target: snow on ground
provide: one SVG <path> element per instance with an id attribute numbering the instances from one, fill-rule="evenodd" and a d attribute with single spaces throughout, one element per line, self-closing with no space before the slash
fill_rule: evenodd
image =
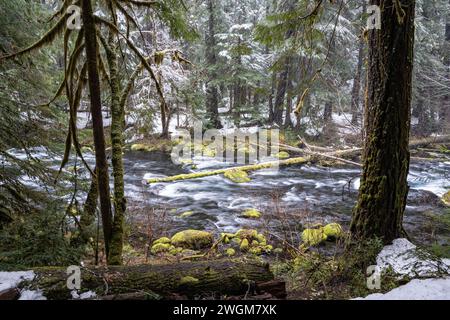
<path id="1" fill-rule="evenodd" d="M 21 282 L 28 280 L 32 280 L 35 276 L 34 271 L 20 271 L 16 272 L 0 272 L 0 291 L 2 291 L 17 287 Z M 27 290 L 22 290 L 19 300 L 45 300 L 45 298 L 40 290 L 35 291 Z"/>
<path id="2" fill-rule="evenodd" d="M 390 267 L 392 271 L 400 276 L 407 276 L 411 278 L 419 278 L 434 277 L 441 275 L 450 274 L 450 266 L 446 264 L 443 260 L 433 258 L 430 254 L 419 249 L 413 244 L 406 239 L 395 239 L 392 245 L 385 246 L 377 257 L 377 264 L 382 270 L 386 270 Z"/>
<path id="3" fill-rule="evenodd" d="M 428 253 L 418 248 L 406 239 L 395 239 L 392 245 L 385 246 L 377 257 L 377 265 L 382 272 L 390 268 L 394 272 L 401 278 L 405 276 L 412 278 L 417 278 L 404 285 L 394 289 L 384 294 L 378 293 L 372 294 L 364 298 L 357 298 L 356 300 L 366 299 L 367 300 L 450 300 L 450 259 L 438 259 L 433 257 Z"/>
<path id="4" fill-rule="evenodd" d="M 1 291 L 16 287 L 20 282 L 27 280 L 32 280 L 35 276 L 34 272 L 32 271 L 19 271 L 17 272 L 0 272 L 0 291 Z"/>
<path id="5" fill-rule="evenodd" d="M 375 293 L 364 298 L 364 300 L 450 300 L 450 277 L 445 278 L 429 279 L 415 279 L 407 284 L 394 289 L 386 294 Z"/>

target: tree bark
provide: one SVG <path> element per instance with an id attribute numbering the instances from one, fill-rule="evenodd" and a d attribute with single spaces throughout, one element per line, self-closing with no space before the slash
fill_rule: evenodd
<path id="1" fill-rule="evenodd" d="M 222 296 L 229 295 L 243 295 L 249 290 L 261 291 L 267 288 L 281 298 L 286 293 L 283 282 L 279 282 L 279 286 L 265 285 L 274 278 L 268 264 L 255 261 L 243 262 L 239 260 L 212 260 L 214 261 L 184 262 L 174 264 L 130 266 L 94 267 L 81 268 L 81 287 L 83 291 L 93 290 L 98 296 L 107 296 L 137 292 L 143 292 L 148 294 L 148 298 L 157 296 L 168 297 L 174 294 L 182 295 L 191 298 L 199 296 L 210 296 L 214 294 Z M 36 277 L 27 286 L 33 289 L 39 288 L 47 299 L 53 299 L 58 300 L 71 298 L 71 290 L 67 289 L 67 276 L 65 268 L 40 268 L 34 270 Z"/>
<path id="2" fill-rule="evenodd" d="M 369 120 L 364 155 L 363 172 L 357 205 L 354 210 L 351 226 L 352 235 L 356 239 L 370 239 L 378 236 L 386 243 L 404 235 L 402 224 L 408 190 L 407 177 L 409 169 L 410 155 L 408 147 L 410 127 L 411 99 L 411 87 L 413 63 L 414 31 L 415 0 L 371 0 L 371 4 L 380 6 L 381 12 L 382 30 L 369 30 L 369 61 L 368 106 Z"/>
<path id="3" fill-rule="evenodd" d="M 214 70 L 208 72 L 209 76 L 208 81 L 206 85 L 206 100 L 207 118 L 209 123 L 209 127 L 217 128 L 218 129 L 222 128 L 219 117 L 218 104 L 219 106 L 219 94 L 217 86 L 214 82 L 217 78 L 217 71 L 213 69 L 216 68 L 217 60 L 216 50 L 215 31 L 215 21 L 213 0 L 208 0 L 208 11 L 209 15 L 208 28 L 208 32 L 206 38 L 206 58 L 208 66 Z"/>
<path id="4" fill-rule="evenodd" d="M 85 48 L 88 71 L 88 80 L 90 95 L 90 107 L 92 116 L 96 163 L 98 188 L 100 201 L 100 207 L 106 254 L 108 254 L 111 240 L 112 230 L 112 220 L 111 205 L 109 185 L 108 167 L 105 148 L 105 139 L 103 126 L 103 122 L 100 85 L 97 59 L 98 47 L 96 35 L 96 28 L 93 15 L 91 0 L 82 0 L 82 17 L 84 28 Z"/>
<path id="5" fill-rule="evenodd" d="M 450 94 L 448 94 L 443 98 L 443 103 L 440 110 L 440 121 L 442 128 L 442 132 L 446 133 L 450 133 Z M 447 15 L 447 20 L 445 28 L 445 41 L 443 50 L 444 54 L 444 63 L 447 68 L 448 78 L 450 82 L 450 11 Z"/>
<path id="6" fill-rule="evenodd" d="M 111 104 L 111 113 L 112 117 L 111 124 L 112 163 L 114 182 L 114 213 L 112 227 L 112 232 L 110 248 L 107 258 L 108 265 L 122 265 L 122 260 L 123 236 L 124 218 L 126 207 L 126 201 L 124 191 L 124 180 L 123 153 L 124 139 L 123 135 L 124 129 L 124 107 L 121 103 L 121 97 L 118 65 L 117 52 L 117 47 L 114 39 L 114 35 L 110 33 L 108 43 L 105 43 L 105 49 L 109 68 L 110 76 Z"/>

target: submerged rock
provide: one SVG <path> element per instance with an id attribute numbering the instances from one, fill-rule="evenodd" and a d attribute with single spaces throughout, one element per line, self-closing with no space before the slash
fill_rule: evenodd
<path id="1" fill-rule="evenodd" d="M 212 245 L 213 241 L 213 237 L 211 233 L 205 231 L 195 230 L 189 229 L 191 230 L 186 230 L 178 233 L 174 235 L 171 239 L 171 243 L 176 247 L 181 247 L 191 249 L 200 249 L 205 248 Z"/>

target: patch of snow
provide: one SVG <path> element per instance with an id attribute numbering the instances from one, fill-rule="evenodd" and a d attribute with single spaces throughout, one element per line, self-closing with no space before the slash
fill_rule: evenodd
<path id="1" fill-rule="evenodd" d="M 372 294 L 364 298 L 359 298 L 355 300 L 450 300 L 450 278 L 437 278 L 435 279 L 415 279 L 404 285 L 394 289 L 391 291 L 384 294 L 378 293 Z"/>
<path id="2" fill-rule="evenodd" d="M 79 294 L 78 293 L 76 290 L 72 290 L 74 291 L 71 291 L 71 295 L 73 299 L 82 300 L 94 298 L 97 296 L 95 292 L 91 291 L 89 291 Z"/>
<path id="3" fill-rule="evenodd" d="M 392 267 L 392 271 L 400 276 L 407 276 L 411 278 L 418 278 L 434 277 L 445 274 L 450 274 L 450 266 L 442 260 L 434 258 L 428 253 L 419 249 L 413 244 L 406 239 L 395 239 L 392 245 L 385 246 L 376 259 L 378 265 L 382 271 Z"/>
<path id="4" fill-rule="evenodd" d="M 35 275 L 33 271 L 20 271 L 16 272 L 0 272 L 0 291 L 6 290 L 8 289 L 17 287 L 18 284 L 26 280 L 32 280 L 35 276 Z"/>
<path id="5" fill-rule="evenodd" d="M 22 290 L 19 300 L 47 300 L 42 291 L 40 290 L 24 290 L 23 292 Z"/>

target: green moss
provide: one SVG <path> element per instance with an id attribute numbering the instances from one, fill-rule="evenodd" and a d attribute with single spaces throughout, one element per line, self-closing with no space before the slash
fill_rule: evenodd
<path id="1" fill-rule="evenodd" d="M 327 225 L 323 228 L 323 230 L 324 234 L 328 237 L 334 238 L 338 238 L 342 236 L 343 232 L 342 227 L 337 223 L 332 223 Z"/>
<path id="2" fill-rule="evenodd" d="M 153 245 L 151 249 L 151 253 L 155 255 L 161 253 L 167 252 L 173 248 L 171 247 L 174 247 L 167 243 L 158 243 L 154 245 Z"/>
<path id="3" fill-rule="evenodd" d="M 247 239 L 243 239 L 240 245 L 240 250 L 243 251 L 247 251 L 249 248 L 249 241 Z"/>
<path id="4" fill-rule="evenodd" d="M 236 253 L 234 249 L 233 248 L 229 248 L 226 250 L 226 254 L 229 256 L 234 256 Z"/>
<path id="5" fill-rule="evenodd" d="M 241 170 L 235 169 L 234 170 L 230 170 L 225 172 L 224 175 L 224 177 L 236 183 L 243 183 L 250 182 L 251 180 L 248 176 L 247 172 Z"/>
<path id="6" fill-rule="evenodd" d="M 450 206 L 450 189 L 447 193 L 442 196 L 442 200 L 444 203 L 445 204 L 448 206 Z"/>
<path id="7" fill-rule="evenodd" d="M 195 213 L 192 211 L 187 211 L 181 214 L 180 215 L 179 217 L 182 218 L 186 218 L 191 216 Z"/>
<path id="8" fill-rule="evenodd" d="M 153 242 L 153 245 L 160 244 L 170 244 L 171 242 L 171 240 L 167 237 L 162 237 L 158 239 Z"/>
<path id="9" fill-rule="evenodd" d="M 302 240 L 305 245 L 310 246 L 314 246 L 319 244 L 327 239 L 327 236 L 324 231 L 322 227 L 318 229 L 305 229 L 302 233 Z"/>
<path id="10" fill-rule="evenodd" d="M 180 279 L 180 285 L 194 285 L 198 283 L 199 283 L 199 279 L 196 278 L 191 276 L 185 276 Z"/>
<path id="11" fill-rule="evenodd" d="M 169 250 L 169 254 L 173 255 L 177 255 L 181 253 L 182 253 L 183 249 L 184 248 L 179 247 L 175 248 L 174 246 L 173 248 Z"/>
<path id="12" fill-rule="evenodd" d="M 255 247 L 258 246 L 259 246 L 259 245 L 258 241 L 254 240 L 251 242 L 251 246 Z"/>
<path id="13" fill-rule="evenodd" d="M 213 237 L 211 233 L 205 231 L 195 230 L 189 229 L 191 230 L 186 230 L 178 233 L 174 235 L 171 239 L 172 244 L 177 247 L 181 247 L 191 249 L 201 249 L 212 245 L 213 241 Z"/>
<path id="14" fill-rule="evenodd" d="M 133 144 L 131 147 L 131 151 L 133 151 L 150 152 L 154 150 L 153 147 L 150 146 L 145 144 Z"/>
<path id="15" fill-rule="evenodd" d="M 261 255 L 263 251 L 261 247 L 253 247 L 249 249 L 249 253 L 255 255 Z"/>
<path id="16" fill-rule="evenodd" d="M 259 219 L 261 217 L 261 213 L 256 209 L 247 209 L 242 213 L 242 217 L 244 217 L 250 219 Z"/>
<path id="17" fill-rule="evenodd" d="M 276 156 L 277 158 L 282 159 L 286 159 L 290 157 L 290 154 L 288 152 L 283 151 L 279 152 Z"/>
<path id="18" fill-rule="evenodd" d="M 244 238 L 249 240 L 256 239 L 257 235 L 258 237 L 258 233 L 256 230 L 250 229 L 241 229 L 236 232 L 235 237 L 242 239 Z"/>

